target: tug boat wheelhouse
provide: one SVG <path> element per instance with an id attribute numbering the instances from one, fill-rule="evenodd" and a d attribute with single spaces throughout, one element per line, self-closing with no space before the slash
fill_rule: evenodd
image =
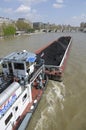
<path id="1" fill-rule="evenodd" d="M 19 52 L 15 52 L 7 56 L 2 59 L 2 68 L 3 72 L 1 76 L 0 77 L 0 130 L 14 130 L 19 129 L 19 125 L 21 121 L 26 115 L 27 112 L 29 114 L 28 119 L 29 120 L 35 108 L 35 106 L 41 97 L 42 94 L 45 87 L 46 81 L 46 77 L 44 71 L 44 66 L 43 64 L 37 65 L 36 62 L 36 54 L 28 52 L 24 50 L 24 51 Z"/>

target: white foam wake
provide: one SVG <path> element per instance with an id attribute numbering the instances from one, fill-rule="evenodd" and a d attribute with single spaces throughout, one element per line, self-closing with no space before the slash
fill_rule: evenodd
<path id="1" fill-rule="evenodd" d="M 43 112 L 41 112 L 41 116 L 36 125 L 35 129 L 33 130 L 43 130 L 45 128 L 43 127 L 47 128 L 49 126 L 45 123 L 47 122 L 47 117 L 45 113 L 46 109 L 45 108 Z M 45 125 L 45 124 L 46 124 L 47 125 Z"/>
<path id="2" fill-rule="evenodd" d="M 56 115 L 56 108 L 57 110 L 59 105 L 62 111 L 64 108 L 63 102 L 65 99 L 64 100 L 65 94 L 65 85 L 63 83 L 53 82 L 55 81 L 50 81 L 50 85 L 51 87 L 49 89 L 47 94 L 46 95 L 46 103 L 48 104 L 46 108 L 41 112 L 41 116 L 36 125 L 35 130 L 40 130 L 38 129 L 43 130 L 48 127 L 48 124 L 45 122 L 49 121 L 49 117 L 51 120 L 51 117 L 55 117 Z"/>

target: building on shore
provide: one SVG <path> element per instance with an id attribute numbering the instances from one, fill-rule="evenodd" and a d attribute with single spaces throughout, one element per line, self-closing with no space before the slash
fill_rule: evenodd
<path id="1" fill-rule="evenodd" d="M 33 28 L 38 29 L 38 30 L 41 29 L 48 29 L 50 25 L 49 23 L 36 22 L 33 23 Z"/>
<path id="2" fill-rule="evenodd" d="M 33 28 L 37 29 L 37 30 L 41 29 L 42 25 L 42 22 L 34 22 L 33 24 Z"/>

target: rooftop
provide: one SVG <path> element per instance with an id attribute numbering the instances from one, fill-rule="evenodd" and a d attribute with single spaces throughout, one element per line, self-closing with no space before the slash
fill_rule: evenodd
<path id="1" fill-rule="evenodd" d="M 29 52 L 25 50 L 18 52 L 14 52 L 10 54 L 3 58 L 3 61 L 20 61 L 33 62 L 36 60 L 36 54 L 34 53 Z"/>

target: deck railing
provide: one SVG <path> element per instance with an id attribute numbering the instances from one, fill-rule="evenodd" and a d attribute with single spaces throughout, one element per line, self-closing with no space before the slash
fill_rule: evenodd
<path id="1" fill-rule="evenodd" d="M 43 65 L 37 69 L 34 73 L 31 79 L 30 78 L 30 82 L 33 82 L 37 77 L 43 70 L 44 69 L 44 65 Z"/>

